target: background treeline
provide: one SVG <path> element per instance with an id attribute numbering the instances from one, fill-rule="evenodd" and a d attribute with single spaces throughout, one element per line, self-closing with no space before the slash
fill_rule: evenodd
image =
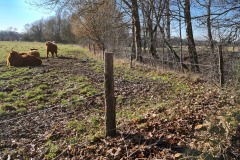
<path id="1" fill-rule="evenodd" d="M 194 64 L 198 64 L 198 54 L 195 46 L 204 44 L 210 48 L 211 55 L 215 55 L 216 44 L 233 45 L 239 44 L 240 34 L 240 4 L 239 0 L 146 0 L 66 0 L 62 1 L 56 0 L 44 0 L 39 2 L 28 0 L 27 2 L 35 6 L 47 9 L 56 9 L 56 15 L 45 19 L 41 19 L 25 26 L 25 32 L 19 34 L 13 30 L 0 32 L 0 40 L 9 40 L 44 41 L 49 40 L 58 42 L 69 43 L 79 42 L 83 44 L 95 44 L 100 51 L 111 50 L 115 51 L 125 47 L 131 47 L 131 51 L 135 56 L 136 60 L 140 61 L 142 56 L 147 54 L 157 59 L 159 58 L 158 52 L 159 47 L 166 46 L 168 53 L 168 59 L 173 59 L 177 61 L 181 61 L 181 51 L 173 49 L 176 45 L 180 47 L 186 45 L 188 49 L 188 53 L 190 58 L 190 62 Z M 191 69 L 197 71 L 198 67 L 196 66 Z"/>
<path id="2" fill-rule="evenodd" d="M 18 33 L 16 28 L 10 27 L 8 29 L 4 31 L 0 31 L 0 41 L 13 41 L 21 39 L 22 35 L 21 33 Z"/>
<path id="3" fill-rule="evenodd" d="M 23 33 L 22 40 L 29 41 L 49 41 L 47 40 L 54 41 L 64 43 L 74 43 L 75 41 L 75 35 L 72 33 L 71 28 L 71 22 L 69 17 L 59 12 L 57 12 L 57 14 L 46 19 L 41 19 L 34 22 L 30 24 L 25 25 L 25 32 Z"/>
<path id="4" fill-rule="evenodd" d="M 24 30 L 25 31 L 21 33 L 17 32 L 17 29 L 12 27 L 4 31 L 0 31 L 0 40 L 3 41 L 40 41 L 38 42 L 46 41 L 51 40 L 49 41 L 54 41 L 62 43 L 74 43 L 76 42 L 75 35 L 72 33 L 71 28 L 71 22 L 69 17 L 67 17 L 59 12 L 57 12 L 57 14 L 46 19 L 41 19 L 34 22 L 30 24 L 26 24 Z"/>

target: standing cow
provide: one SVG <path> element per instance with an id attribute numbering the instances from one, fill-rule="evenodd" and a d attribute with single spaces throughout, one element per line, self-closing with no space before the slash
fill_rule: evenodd
<path id="1" fill-rule="evenodd" d="M 47 55 L 47 59 L 48 57 L 49 52 L 51 52 L 53 59 L 54 57 L 54 52 L 57 58 L 57 54 L 58 48 L 56 44 L 49 41 L 45 43 L 46 45 Z"/>

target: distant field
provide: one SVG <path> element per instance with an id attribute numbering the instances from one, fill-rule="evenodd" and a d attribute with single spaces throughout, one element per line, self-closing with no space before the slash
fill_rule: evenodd
<path id="1" fill-rule="evenodd" d="M 44 42 L 32 42 L 14 41 L 0 41 L 0 62 L 5 61 L 7 57 L 9 52 L 11 49 L 22 52 L 27 52 L 30 50 L 28 49 L 35 48 L 39 50 L 41 57 L 46 57 L 46 53 L 45 44 Z M 64 55 L 68 52 L 69 53 L 73 52 L 77 50 L 83 50 L 75 45 L 58 44 L 59 51 L 59 55 Z"/>

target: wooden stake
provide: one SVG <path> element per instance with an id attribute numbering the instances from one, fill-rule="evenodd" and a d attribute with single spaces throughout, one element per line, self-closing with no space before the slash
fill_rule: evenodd
<path id="1" fill-rule="evenodd" d="M 112 137 L 116 136 L 116 118 L 115 103 L 114 90 L 114 86 L 113 67 L 113 53 L 105 53 L 105 66 L 104 70 L 105 78 L 105 113 L 106 131 L 106 136 L 108 136 Z"/>
<path id="2" fill-rule="evenodd" d="M 219 64 L 219 72 L 220 86 L 223 87 L 225 83 L 224 76 L 224 63 L 222 53 L 222 47 L 223 46 L 219 45 L 218 50 Z"/>

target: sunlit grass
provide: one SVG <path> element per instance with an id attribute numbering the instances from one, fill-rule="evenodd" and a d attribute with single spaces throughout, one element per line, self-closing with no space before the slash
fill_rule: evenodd
<path id="1" fill-rule="evenodd" d="M 18 68 L 14 67 L 1 67 L 0 70 L 1 74 L 1 78 L 7 79 L 11 79 L 15 77 L 17 77 L 21 75 L 26 75 L 30 73 L 32 73 L 33 70 L 30 69 L 26 67 L 22 67 Z"/>
<path id="2" fill-rule="evenodd" d="M 0 41 L 0 61 L 5 61 L 11 49 L 21 52 L 27 52 L 32 48 L 37 48 L 41 55 L 44 53 L 45 53 L 45 48 L 44 43 L 40 42 L 31 42 L 15 41 Z"/>
<path id="3" fill-rule="evenodd" d="M 48 149 L 49 147 L 49 151 L 45 156 L 46 159 L 54 159 L 56 157 L 57 153 L 59 150 L 59 146 L 54 143 L 55 142 L 50 141 L 45 144 L 45 145 Z"/>
<path id="4" fill-rule="evenodd" d="M 57 69 L 49 69 L 47 73 L 35 74 L 38 69 L 34 70 L 30 68 L 0 67 L 0 78 L 4 77 L 4 81 L 0 81 L 0 88 L 7 86 L 13 87 L 13 91 L 9 92 L 0 92 L 0 99 L 3 100 L 0 105 L 0 116 L 10 112 L 15 113 L 22 113 L 27 112 L 29 108 L 40 109 L 45 109 L 45 107 L 59 105 L 66 107 L 67 109 L 78 108 L 85 109 L 82 111 L 83 117 L 80 113 L 77 118 L 70 119 L 66 124 L 68 130 L 74 134 L 75 130 L 77 134 L 69 135 L 63 141 L 71 145 L 81 141 L 91 141 L 104 134 L 104 109 L 101 98 L 99 101 L 95 99 L 95 95 L 103 90 L 103 85 L 99 82 L 92 83 L 92 79 L 86 76 L 67 73 L 62 74 L 63 72 Z M 198 88 L 191 88 L 191 83 L 182 80 L 173 73 L 163 73 L 156 70 L 142 67 L 138 67 L 130 69 L 126 62 L 115 64 L 114 73 L 117 84 L 123 80 L 131 82 L 132 86 L 125 90 L 121 90 L 125 85 L 120 86 L 116 96 L 116 101 L 117 121 L 119 125 L 123 125 L 129 123 L 129 121 L 138 121 L 150 115 L 162 120 L 171 120 L 179 118 L 180 114 L 188 114 L 185 112 L 178 112 L 183 107 L 194 107 L 193 100 L 200 101 L 201 99 L 197 100 L 197 96 L 192 96 L 198 93 Z M 67 45 L 59 44 L 59 54 L 63 56 L 82 59 L 88 57 L 85 50 L 76 45 Z M 85 63 L 86 68 L 99 75 L 103 75 L 103 61 L 92 58 L 89 62 Z M 59 153 L 59 145 L 52 141 L 52 137 L 45 137 L 49 141 L 45 146 L 50 151 L 46 154 L 45 158 L 53 159 Z M 236 127 L 239 123 L 240 112 L 237 110 L 225 116 L 226 120 L 231 126 Z M 220 128 L 213 125 L 210 129 L 211 134 L 217 135 Z M 35 43 L 42 46 L 43 57 L 45 56 L 44 43 Z M 138 90 L 132 94 L 133 89 L 138 89 L 142 84 L 144 90 Z M 143 123 L 138 126 L 143 129 L 147 126 L 147 123 Z M 222 130 L 222 137 L 225 133 Z M 130 94 L 122 94 L 125 92 Z M 25 89 L 18 89 L 17 87 Z M 147 89 L 145 93 L 145 86 Z M 199 94 L 205 94 L 205 92 Z"/>
<path id="5" fill-rule="evenodd" d="M 0 41 L 0 62 L 5 61 L 8 55 L 11 50 L 12 49 L 16 51 L 23 52 L 27 52 L 32 48 L 38 49 L 39 52 L 41 57 L 46 57 L 46 49 L 45 42 L 33 42 L 15 41 Z M 86 51 L 86 49 L 82 48 L 81 47 L 76 45 L 62 44 L 57 44 L 58 46 L 58 54 L 64 56 L 74 56 L 74 53 L 78 52 L 83 53 L 87 52 Z M 78 58 L 84 55 L 83 54 L 79 54 L 77 58 Z"/>

